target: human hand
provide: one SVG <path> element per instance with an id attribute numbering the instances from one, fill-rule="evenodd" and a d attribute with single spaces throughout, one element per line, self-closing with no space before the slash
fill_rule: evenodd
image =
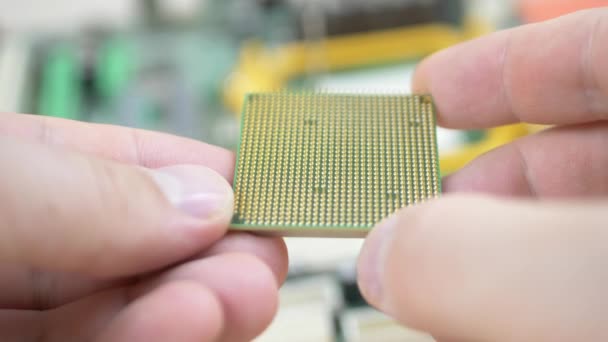
<path id="1" fill-rule="evenodd" d="M 24 115 L 2 114 L 0 118 L 0 288 L 0 341 L 250 341 L 270 323 L 277 307 L 277 288 L 286 276 L 287 259 L 283 240 L 243 234 L 225 234 L 232 212 L 232 191 L 229 184 L 234 164 L 234 154 L 219 148 L 189 140 L 157 133 Z"/>
<path id="2" fill-rule="evenodd" d="M 444 180 L 445 197 L 401 211 L 381 224 L 368 236 L 359 261 L 359 283 L 364 295 L 370 303 L 407 325 L 430 333 L 441 341 L 603 341 L 608 340 L 608 124 L 608 8 L 581 12 L 549 22 L 521 27 L 490 35 L 440 52 L 422 63 L 415 74 L 414 89 L 418 92 L 431 92 L 437 103 L 439 124 L 452 128 L 483 128 L 518 122 L 557 125 L 551 129 L 519 140 L 485 154 Z"/>

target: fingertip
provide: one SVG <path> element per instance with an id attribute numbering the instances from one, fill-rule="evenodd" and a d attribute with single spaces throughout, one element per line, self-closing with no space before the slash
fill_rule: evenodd
<path id="1" fill-rule="evenodd" d="M 282 238 L 262 236 L 240 232 L 231 232 L 199 257 L 206 257 L 230 253 L 244 253 L 253 255 L 257 257 L 267 265 L 272 271 L 279 286 L 285 281 L 288 271 L 288 252 L 285 242 Z"/>
<path id="2" fill-rule="evenodd" d="M 501 91 L 502 84 L 499 78 L 502 64 L 501 50 L 506 36 L 504 31 L 490 36 L 484 36 L 449 47 L 428 57 L 421 62 L 414 75 L 413 88 L 417 92 L 429 93 L 433 96 L 438 113 L 437 120 L 440 126 L 452 128 L 483 128 L 488 126 L 488 122 L 492 121 L 493 109 L 504 107 L 504 95 Z"/>
<path id="3" fill-rule="evenodd" d="M 467 268 L 473 256 L 484 250 L 482 237 L 492 216 L 497 216 L 502 201 L 481 195 L 469 194 L 449 194 L 437 199 L 413 206 L 397 213 L 396 225 L 380 253 L 381 257 L 377 259 L 376 270 L 381 271 L 376 276 L 379 290 L 372 303 L 379 309 L 409 327 L 423 331 L 441 333 L 454 327 L 456 323 L 462 321 L 455 316 L 471 295 L 467 288 L 472 277 L 478 280 L 478 275 L 470 274 Z M 466 292 L 459 294 L 457 289 Z"/>
<path id="4" fill-rule="evenodd" d="M 241 288 L 241 295 L 237 296 L 224 289 L 215 288 L 224 305 L 226 316 L 232 319 L 231 325 L 239 329 L 225 329 L 222 335 L 222 341 L 240 341 L 251 340 L 263 332 L 269 326 L 277 312 L 279 303 L 278 296 L 279 288 L 274 274 L 268 265 L 257 257 L 249 254 L 235 253 L 222 256 L 226 263 L 237 265 L 243 271 L 233 286 Z M 246 286 L 246 292 L 243 291 Z"/>
<path id="5" fill-rule="evenodd" d="M 278 308 L 278 286 L 273 272 L 267 264 L 254 255 L 241 253 L 226 253 L 207 257 L 187 263 L 167 272 L 151 282 L 141 285 L 144 289 L 156 286 L 156 284 L 184 280 L 192 281 L 202 284 L 213 292 L 221 302 L 226 326 L 221 336 L 220 341 L 249 341 L 262 332 L 271 322 Z"/>
<path id="6" fill-rule="evenodd" d="M 554 298 L 565 298 L 581 283 L 580 279 L 587 279 L 597 293 L 603 288 L 591 268 L 598 266 L 595 262 L 605 249 L 605 230 L 601 229 L 601 233 L 588 227 L 600 227 L 601 223 L 590 218 L 605 202 L 595 208 L 588 201 L 580 207 L 571 202 L 553 204 L 468 194 L 464 195 L 449 195 L 399 212 L 397 225 L 393 230 L 386 248 L 376 265 L 380 287 L 379 296 L 372 299 L 374 305 L 408 327 L 440 336 L 452 337 L 458 340 L 495 340 L 502 336 L 517 336 L 518 340 L 544 329 L 552 336 L 568 336 L 571 341 L 573 335 L 555 333 L 556 316 L 563 322 L 576 321 L 582 325 L 595 315 L 589 313 L 589 301 L 573 300 L 574 305 L 563 305 Z M 557 315 L 538 320 L 548 308 Z M 371 253 L 365 249 L 375 244 L 371 240 L 362 253 L 362 258 Z M 369 240 L 377 238 L 372 231 Z M 568 307 L 566 311 L 559 311 L 559 307 Z M 506 324 L 514 319 L 518 324 Z M 566 328 L 561 331 L 574 332 Z"/>
<path id="7" fill-rule="evenodd" d="M 431 294 L 445 284 L 436 284 L 437 276 L 437 265 L 441 263 L 444 251 L 441 246 L 451 239 L 450 234 L 444 234 L 454 213 L 470 202 L 466 199 L 473 196 L 461 196 L 447 195 L 439 199 L 432 200 L 409 207 L 398 212 L 383 222 L 371 232 L 364 245 L 359 259 L 358 282 L 362 293 L 371 305 L 411 327 L 426 330 L 427 308 Z M 450 260 L 444 260 L 447 266 Z"/>
<path id="8" fill-rule="evenodd" d="M 231 186 L 222 175 L 211 169 L 203 166 L 186 164 L 146 170 L 152 179 L 174 210 L 174 218 L 169 225 L 168 233 L 175 237 L 180 237 L 187 247 L 193 249 L 193 255 L 212 245 L 222 238 L 227 233 L 233 213 L 234 203 L 234 194 Z"/>
<path id="9" fill-rule="evenodd" d="M 276 237 L 278 238 L 272 238 L 272 240 L 277 249 L 277 253 L 279 257 L 271 259 L 265 259 L 276 276 L 277 282 L 280 286 L 284 283 L 288 275 L 289 267 L 289 254 L 285 239 Z"/>
<path id="10" fill-rule="evenodd" d="M 365 241 L 358 260 L 357 277 L 358 285 L 363 296 L 367 300 L 370 305 L 377 307 L 386 312 L 387 308 L 383 307 L 382 303 L 383 293 L 383 277 L 386 254 L 392 239 L 395 229 L 400 229 L 399 224 L 401 212 L 399 212 L 382 222 L 370 232 Z"/>
<path id="11" fill-rule="evenodd" d="M 412 92 L 418 94 L 433 94 L 433 82 L 435 75 L 438 71 L 440 74 L 444 63 L 442 61 L 446 59 L 451 54 L 453 49 L 458 47 L 458 44 L 454 47 L 449 47 L 438 51 L 422 59 L 415 67 L 412 78 Z"/>
<path id="12" fill-rule="evenodd" d="M 416 65 L 413 73 L 411 85 L 412 91 L 415 94 L 422 94 L 429 93 L 430 90 L 428 86 L 428 70 L 426 66 L 428 64 L 428 60 L 433 57 L 431 56 L 424 59 Z"/>
<path id="13" fill-rule="evenodd" d="M 177 165 L 155 169 L 148 169 L 147 171 L 163 194 L 173 206 L 184 213 L 193 217 L 207 222 L 220 221 L 225 221 L 231 217 L 233 210 L 233 193 L 232 188 L 223 176 L 211 169 L 203 166 L 195 165 Z"/>

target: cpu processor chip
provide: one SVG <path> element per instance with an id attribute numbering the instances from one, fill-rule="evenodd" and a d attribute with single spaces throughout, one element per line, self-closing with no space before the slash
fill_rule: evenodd
<path id="1" fill-rule="evenodd" d="M 344 237 L 362 237 L 376 224 L 397 210 L 438 196 L 441 191 L 440 185 L 434 105 L 430 95 L 374 95 L 277 92 L 251 94 L 247 96 L 241 118 L 241 134 L 234 180 L 235 211 L 230 229 L 289 236 Z"/>

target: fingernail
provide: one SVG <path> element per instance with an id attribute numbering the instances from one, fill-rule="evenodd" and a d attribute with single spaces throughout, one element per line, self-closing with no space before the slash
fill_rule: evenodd
<path id="1" fill-rule="evenodd" d="M 358 281 L 361 292 L 370 304 L 379 307 L 383 302 L 383 278 L 385 262 L 393 235 L 394 230 L 398 224 L 398 217 L 392 216 L 382 222 L 375 228 L 371 232 L 364 244 L 359 260 Z"/>
<path id="2" fill-rule="evenodd" d="M 151 170 L 147 170 L 163 193 L 172 204 L 179 209 L 189 215 L 199 219 L 208 220 L 232 210 L 233 195 L 232 188 L 224 178 L 214 171 L 206 167 L 189 165 L 179 165 Z"/>

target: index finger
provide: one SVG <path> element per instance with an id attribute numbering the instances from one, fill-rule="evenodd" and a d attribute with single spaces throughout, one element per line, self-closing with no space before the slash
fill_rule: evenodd
<path id="1" fill-rule="evenodd" d="M 102 124 L 92 124 L 62 119 L 31 115 L 3 113 L 0 116 L 0 135 L 9 136 L 35 142 L 51 145 L 55 145 L 103 158 L 150 168 L 156 168 L 179 164 L 195 164 L 209 167 L 223 176 L 230 182 L 233 176 L 235 157 L 232 152 L 222 148 L 194 140 L 161 133 Z"/>
<path id="2" fill-rule="evenodd" d="M 438 123 L 444 126 L 455 128 L 483 128 L 518 122 L 542 124 L 575 124 L 608 119 L 608 49 L 606 45 L 608 38 L 608 8 L 583 11 L 543 23 L 528 25 L 489 35 L 442 51 L 422 62 L 414 77 L 414 91 L 421 93 L 430 93 L 434 96 L 438 110 Z"/>

